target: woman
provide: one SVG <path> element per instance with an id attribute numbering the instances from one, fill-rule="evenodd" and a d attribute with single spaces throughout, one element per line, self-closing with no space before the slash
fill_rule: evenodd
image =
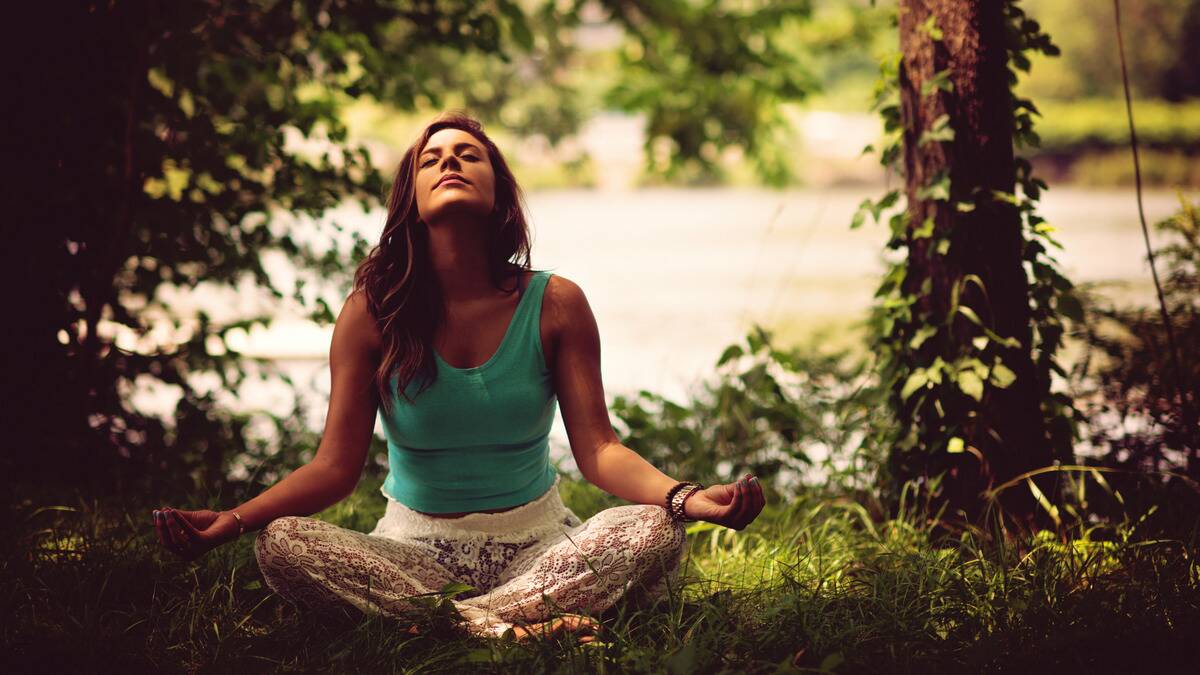
<path id="1" fill-rule="evenodd" d="M 704 520 L 740 530 L 753 521 L 765 503 L 756 478 L 707 487 L 670 478 L 619 442 L 609 422 L 600 374 L 600 347 L 596 322 L 580 286 L 561 276 L 531 269 L 522 194 L 500 151 L 473 118 L 452 112 L 435 119 L 405 153 L 396 174 L 381 240 L 356 271 L 354 287 L 335 324 L 330 353 L 331 393 L 325 432 L 314 459 L 244 505 L 222 512 L 163 509 L 153 514 L 162 546 L 188 559 L 256 528 L 255 555 L 268 586 L 301 606 L 400 615 L 412 607 L 410 598 L 457 580 L 473 587 L 453 601 L 474 635 L 500 635 L 511 628 L 517 636 L 579 628 L 586 635 L 599 627 L 587 616 L 607 609 L 628 590 L 658 595 L 677 568 L 684 545 L 683 520 Z M 389 450 L 390 471 L 382 489 L 388 509 L 368 535 L 309 518 L 353 492 L 364 466 L 377 412 L 381 415 Z M 548 433 L 559 402 L 576 464 L 587 481 L 633 504 L 608 509 L 583 522 L 562 503 L 548 455 Z M 547 622 L 553 611 L 566 615 Z"/>

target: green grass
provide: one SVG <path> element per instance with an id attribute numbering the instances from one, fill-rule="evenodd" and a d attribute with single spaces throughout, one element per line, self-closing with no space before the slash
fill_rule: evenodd
<path id="1" fill-rule="evenodd" d="M 575 645 L 561 640 L 519 644 L 462 637 L 444 625 L 414 637 L 384 618 L 339 623 L 300 614 L 264 587 L 253 556 L 251 534 L 189 564 L 159 550 L 150 521 L 150 504 L 85 502 L 40 506 L 29 500 L 8 514 L 3 592 L 5 672 L 655 672 L 1133 672 L 1185 672 L 1194 650 L 1189 640 L 1200 626 L 1200 586 L 1195 521 L 1178 526 L 1179 537 L 1149 532 L 1145 518 L 1078 528 L 1067 538 L 1048 532 L 1005 542 L 978 530 L 942 546 L 933 545 L 925 513 L 880 522 L 858 503 L 812 493 L 785 504 L 774 499 L 756 522 L 741 533 L 699 522 L 690 526 L 687 565 L 669 599 L 653 608 L 621 603 L 602 617 L 609 634 L 603 644 Z M 356 530 L 369 530 L 384 509 L 378 480 L 364 480 L 353 496 L 317 516 Z M 563 498 L 582 518 L 619 502 L 587 484 L 563 479 Z"/>

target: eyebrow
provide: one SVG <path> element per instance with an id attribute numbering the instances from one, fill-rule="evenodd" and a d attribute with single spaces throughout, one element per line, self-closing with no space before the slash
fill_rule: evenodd
<path id="1" fill-rule="evenodd" d="M 479 148 L 472 143 L 464 141 L 456 144 L 452 147 L 456 150 L 465 146 L 479 151 Z M 434 152 L 436 154 L 440 154 L 440 147 L 426 148 L 421 154 L 421 157 L 428 153 Z"/>

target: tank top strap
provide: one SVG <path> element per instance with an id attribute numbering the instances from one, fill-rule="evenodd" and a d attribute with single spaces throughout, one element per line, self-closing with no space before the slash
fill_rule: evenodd
<path id="1" fill-rule="evenodd" d="M 536 272 L 529 280 L 518 303 L 518 310 L 513 319 L 514 338 L 528 338 L 528 333 L 531 328 L 540 328 L 541 305 L 545 287 L 551 272 Z"/>
<path id="2" fill-rule="evenodd" d="M 540 326 L 541 310 L 545 287 L 552 272 L 538 271 L 530 278 L 519 302 L 518 311 L 514 316 L 509 338 L 512 355 L 522 360 L 542 357 Z M 545 362 L 536 362 L 539 366 Z"/>

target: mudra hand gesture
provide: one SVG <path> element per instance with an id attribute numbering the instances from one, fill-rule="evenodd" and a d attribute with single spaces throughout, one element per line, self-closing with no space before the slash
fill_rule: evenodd
<path id="1" fill-rule="evenodd" d="M 759 480 L 751 474 L 747 474 L 735 483 L 713 485 L 697 491 L 684 502 L 684 512 L 687 517 L 719 524 L 737 530 L 742 530 L 758 516 L 766 503 Z"/>
<path id="2" fill-rule="evenodd" d="M 163 547 L 188 561 L 195 559 L 210 550 L 236 537 L 239 531 L 238 523 L 232 516 L 209 510 L 184 511 L 167 507 L 153 512 L 156 531 L 160 543 Z"/>

